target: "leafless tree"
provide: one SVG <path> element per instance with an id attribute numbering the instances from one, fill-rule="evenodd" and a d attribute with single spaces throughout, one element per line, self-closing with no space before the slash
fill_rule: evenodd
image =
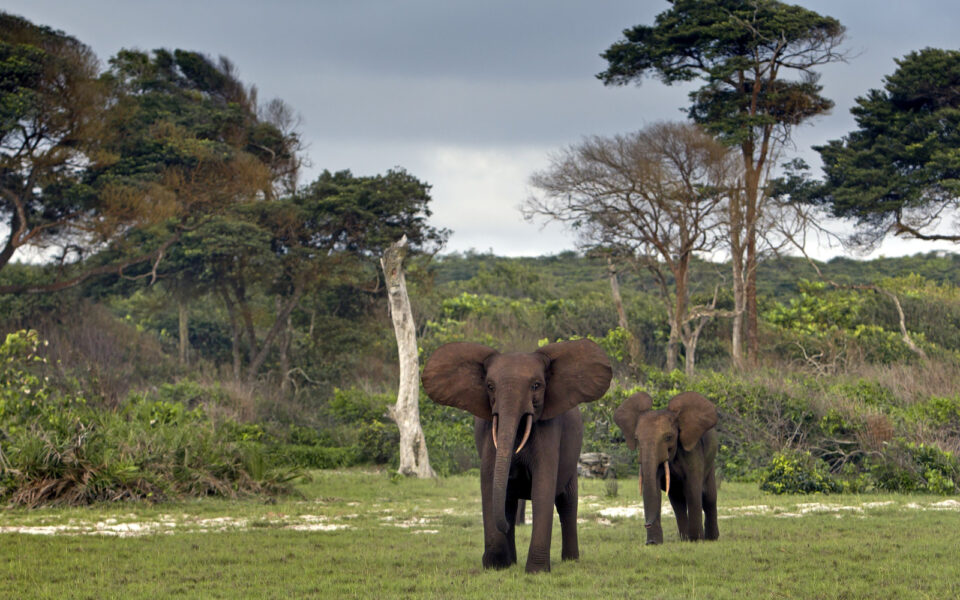
<path id="1" fill-rule="evenodd" d="M 693 371 L 696 341 L 702 328 L 701 320 L 713 314 L 707 307 L 690 307 L 689 268 L 694 254 L 717 251 L 724 238 L 727 206 L 738 166 L 733 153 L 695 125 L 678 123 L 659 123 L 632 134 L 609 137 L 590 137 L 552 157 L 550 167 L 531 176 L 531 184 L 543 193 L 529 198 L 523 207 L 526 218 L 561 222 L 577 231 L 583 248 L 615 248 L 614 256 L 626 257 L 634 266 L 648 270 L 654 276 L 667 309 L 670 327 L 666 369 L 673 370 L 678 362 L 679 344 L 683 343 L 688 358 L 685 369 Z"/>

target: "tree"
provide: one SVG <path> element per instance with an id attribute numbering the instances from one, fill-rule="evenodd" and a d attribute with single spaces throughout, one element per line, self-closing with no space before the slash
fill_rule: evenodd
<path id="1" fill-rule="evenodd" d="M 743 192 L 730 207 L 735 304 L 746 311 L 746 333 L 749 349 L 755 357 L 758 347 L 756 289 L 759 225 L 770 199 L 765 192 L 766 180 L 783 145 L 789 140 L 793 127 L 832 108 L 832 102 L 822 96 L 815 67 L 845 58 L 837 51 L 844 37 L 844 27 L 837 21 L 800 7 L 772 0 L 672 0 L 670 9 L 658 15 L 653 26 L 640 25 L 624 31 L 624 39 L 614 44 L 601 55 L 608 61 L 608 69 L 597 76 L 608 86 L 640 82 L 646 75 L 657 75 L 667 85 L 701 79 L 704 85 L 690 93 L 689 116 L 719 138 L 740 150 L 744 171 Z M 786 71 L 799 74 L 797 81 L 784 78 Z"/>
<path id="2" fill-rule="evenodd" d="M 0 216 L 8 231 L 0 249 L 0 269 L 6 266 L 19 248 L 30 247 L 42 250 L 58 243 L 63 249 L 61 255 L 65 259 L 71 246 L 88 240 L 98 213 L 95 198 L 80 180 L 83 167 L 96 157 L 95 140 L 101 131 L 101 120 L 106 104 L 106 94 L 98 79 L 98 62 L 91 49 L 71 36 L 6 13 L 0 13 Z"/>
<path id="3" fill-rule="evenodd" d="M 582 246 L 612 250 L 611 257 L 626 257 L 654 275 L 667 309 L 670 326 L 666 369 L 676 368 L 680 341 L 684 344 L 687 359 L 686 370 L 693 373 L 697 339 L 702 328 L 692 323 L 708 316 L 707 311 L 689 307 L 689 266 L 696 252 L 711 252 L 718 244 L 724 206 L 729 197 L 730 175 L 736 171 L 729 150 L 693 124 L 664 123 L 652 126 L 633 134 L 610 138 L 592 137 L 552 158 L 551 167 L 530 177 L 532 185 L 544 193 L 544 198 L 530 197 L 525 206 L 525 216 L 543 218 L 568 224 L 579 232 Z"/>
<path id="4" fill-rule="evenodd" d="M 404 236 L 387 248 L 380 261 L 386 285 L 391 317 L 397 341 L 400 370 L 400 379 L 396 404 L 389 407 L 389 414 L 400 430 L 400 461 L 398 472 L 408 476 L 415 475 L 420 478 L 436 477 L 430 465 L 428 452 L 419 417 L 419 379 L 418 350 L 414 319 L 406 286 L 403 264 L 408 239 Z"/>
<path id="5" fill-rule="evenodd" d="M 225 216 L 211 220 L 207 226 L 185 236 L 185 242 L 194 243 L 206 264 L 206 278 L 213 283 L 229 314 L 234 345 L 233 357 L 235 375 L 250 381 L 256 378 L 277 342 L 284 339 L 291 315 L 305 295 L 345 285 L 382 292 L 376 270 L 381 255 L 398 238 L 407 235 L 412 253 L 437 251 L 449 232 L 428 226 L 430 186 L 399 168 L 384 175 L 356 177 L 348 171 L 326 172 L 296 194 L 270 201 L 254 201 L 236 205 Z M 255 311 L 252 306 L 254 289 L 273 298 L 274 313 L 265 318 L 266 310 Z M 241 368 L 243 339 L 246 347 L 246 369 Z M 253 313 L 260 312 L 259 329 Z"/>
<path id="6" fill-rule="evenodd" d="M 265 110 L 258 109 L 255 88 L 241 83 L 231 62 L 223 57 L 217 62 L 197 52 L 158 50 L 151 53 L 123 50 L 111 59 L 108 71 L 94 81 L 96 59 L 87 66 L 87 74 L 103 97 L 92 119 L 97 125 L 65 138 L 64 147 L 53 156 L 74 156 L 71 163 L 62 164 L 42 189 L 42 199 L 33 191 L 33 210 L 49 221 L 34 229 L 47 229 L 69 250 L 60 257 L 65 266 L 81 267 L 61 274 L 57 282 L 39 286 L 1 286 L 0 292 L 51 291 L 79 284 L 94 275 L 107 273 L 156 279 L 159 264 L 182 235 L 234 203 L 254 198 L 270 199 L 294 183 L 299 162 L 300 138 L 290 127 L 289 112 L 280 101 L 272 101 Z M 70 71 L 60 61 L 52 70 L 53 81 L 69 81 Z M 13 139 L 31 139 L 22 123 Z M 136 272 L 146 261 L 152 265 L 147 274 Z M 45 124 L 35 126 L 44 133 L 52 129 Z M 33 165 L 51 162 L 32 157 Z M 80 262 L 91 253 L 98 255 L 92 260 Z M 42 150 L 53 142 L 38 141 Z M 14 241 L 30 236 L 14 235 Z M 59 116 L 66 108 L 52 111 Z M 86 150 L 78 155 L 74 148 Z"/>
<path id="7" fill-rule="evenodd" d="M 858 99 L 852 109 L 858 128 L 843 138 L 815 148 L 823 160 L 824 181 L 818 185 L 797 177 L 789 187 L 792 197 L 828 207 L 834 216 L 856 220 L 858 231 L 853 240 L 857 244 L 875 246 L 888 234 L 924 240 L 945 240 L 960 242 L 959 222 L 951 232 L 938 232 L 937 227 L 945 216 L 960 207 L 960 51 L 926 48 L 896 60 L 897 70 L 885 79 L 883 90 L 873 89 Z"/>

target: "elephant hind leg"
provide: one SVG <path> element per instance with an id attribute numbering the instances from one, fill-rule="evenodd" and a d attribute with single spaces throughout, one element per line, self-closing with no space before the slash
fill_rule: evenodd
<path id="1" fill-rule="evenodd" d="M 562 560 L 579 560 L 579 553 L 577 527 L 578 499 L 578 492 L 576 479 L 575 478 L 572 487 L 556 497 L 556 505 L 560 523 L 562 543 L 561 556 Z"/>
<path id="2" fill-rule="evenodd" d="M 717 510 L 717 487 L 715 473 L 712 469 L 705 481 L 703 496 L 703 509 L 705 516 L 705 539 L 710 540 L 716 540 L 719 536 Z"/>

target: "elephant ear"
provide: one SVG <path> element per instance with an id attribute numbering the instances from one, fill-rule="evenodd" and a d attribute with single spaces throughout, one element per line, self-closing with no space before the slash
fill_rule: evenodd
<path id="1" fill-rule="evenodd" d="M 715 405 L 701 394 L 693 392 L 684 392 L 671 399 L 668 404 L 668 409 L 676 413 L 678 425 L 680 442 L 686 451 L 691 451 L 705 432 L 716 425 L 718 421 L 718 414 Z"/>
<path id="2" fill-rule="evenodd" d="M 638 443 L 636 436 L 636 430 L 637 422 L 641 414 L 651 409 L 653 401 L 651 397 L 645 392 L 639 392 L 629 397 L 618 407 L 614 413 L 614 420 L 621 430 L 626 440 L 628 447 L 632 450 L 636 450 Z"/>
<path id="3" fill-rule="evenodd" d="M 485 385 L 485 361 L 499 352 L 482 344 L 457 342 L 446 344 L 437 349 L 426 362 L 421 377 L 422 384 L 427 395 L 436 403 L 465 410 L 482 419 L 493 420 Z"/>
<path id="4" fill-rule="evenodd" d="M 535 351 L 549 358 L 546 375 L 547 379 L 543 410 L 540 418 L 544 420 L 560 415 L 580 403 L 598 400 L 606 391 L 612 378 L 612 369 L 608 358 L 602 349 L 595 343 L 586 339 L 548 344 Z"/>

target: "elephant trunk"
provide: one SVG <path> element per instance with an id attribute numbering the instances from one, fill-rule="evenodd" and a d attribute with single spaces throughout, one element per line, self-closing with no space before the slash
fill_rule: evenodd
<path id="1" fill-rule="evenodd" d="M 514 448 L 520 419 L 506 415 L 499 415 L 494 417 L 494 426 L 493 435 L 496 447 L 496 453 L 493 476 L 492 497 L 493 508 L 496 512 L 496 521 L 497 529 L 502 533 L 507 534 L 511 525 L 507 521 L 505 512 L 506 504 L 506 488 L 511 465 L 515 452 Z"/>
<path id="2" fill-rule="evenodd" d="M 653 544 L 662 543 L 662 529 L 660 525 L 661 499 L 658 471 L 660 465 L 654 460 L 643 461 L 640 466 L 640 484 L 644 507 L 645 527 L 647 531 L 647 544 Z"/>

